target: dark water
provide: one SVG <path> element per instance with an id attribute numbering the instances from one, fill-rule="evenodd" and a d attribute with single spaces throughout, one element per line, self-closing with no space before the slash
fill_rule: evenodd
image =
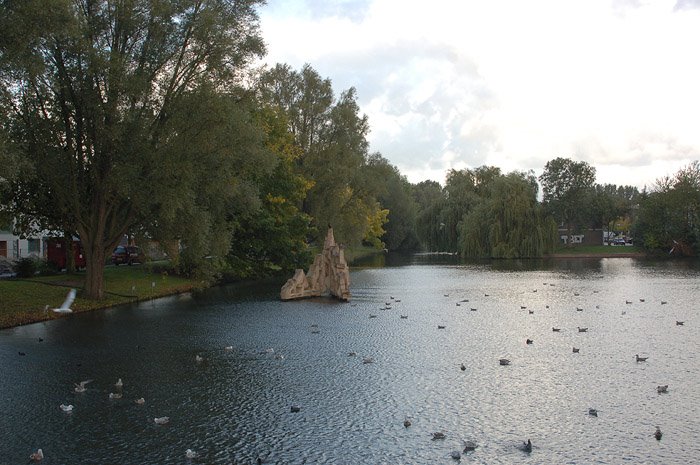
<path id="1" fill-rule="evenodd" d="M 223 287 L 192 296 L 182 296 L 0 331 L 0 397 L 0 463 L 26 463 L 30 452 L 42 447 L 46 464 L 248 464 L 260 457 L 265 463 L 404 464 L 456 463 L 449 452 L 463 449 L 462 440 L 474 440 L 480 447 L 462 456 L 460 463 L 605 464 L 691 464 L 700 462 L 700 372 L 697 300 L 700 295 L 700 268 L 693 262 L 656 263 L 623 259 L 457 264 L 452 256 L 387 257 L 383 267 L 356 268 L 352 273 L 352 304 L 320 299 L 283 303 L 278 300 L 279 283 Z M 123 379 L 122 399 L 108 399 L 118 378 Z M 92 378 L 86 393 L 73 393 L 73 383 Z M 530 438 L 534 445 L 530 455 L 518 450 L 519 443 Z M 158 426 L 153 418 L 170 416 L 170 424 Z M 657 425 L 665 432 L 660 442 L 652 436 Z M 58 408 L 61 403 L 75 405 L 70 415 Z M 668 394 L 657 394 L 656 386 L 669 384 Z M 196 459 L 185 459 L 186 448 L 199 453 Z M 437 430 L 446 434 L 444 440 L 431 440 Z M 500 357 L 512 360 L 511 366 L 499 366 Z M 646 362 L 635 362 L 635 354 L 650 357 Z M 589 416 L 588 408 L 598 408 L 598 417 Z M 362 364 L 363 357 L 373 357 L 374 363 Z M 143 396 L 145 405 L 133 403 Z M 579 334 L 577 326 L 590 328 Z"/>

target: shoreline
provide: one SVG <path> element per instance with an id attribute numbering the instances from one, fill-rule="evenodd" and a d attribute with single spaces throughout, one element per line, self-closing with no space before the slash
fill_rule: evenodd
<path id="1" fill-rule="evenodd" d="M 551 258 L 555 259 L 570 258 L 645 258 L 649 256 L 643 252 L 627 252 L 625 253 L 556 253 L 543 256 L 543 258 L 547 259 Z"/>

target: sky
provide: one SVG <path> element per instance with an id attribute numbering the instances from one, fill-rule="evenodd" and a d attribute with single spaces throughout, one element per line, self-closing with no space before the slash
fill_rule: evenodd
<path id="1" fill-rule="evenodd" d="M 700 0 L 512 0 L 271 0 L 259 10 L 262 32 L 268 51 L 264 60 L 269 66 L 285 62 L 297 70 L 309 63 L 322 77 L 331 79 L 336 94 L 355 86 L 361 111 L 368 116 L 370 151 L 381 153 L 413 183 L 431 179 L 444 184 L 446 172 L 485 165 L 500 167 L 503 172 L 533 170 L 538 177 L 549 159 L 564 157 L 587 162 L 596 168 L 597 182 L 651 188 L 658 178 L 672 174 L 700 157 Z"/>

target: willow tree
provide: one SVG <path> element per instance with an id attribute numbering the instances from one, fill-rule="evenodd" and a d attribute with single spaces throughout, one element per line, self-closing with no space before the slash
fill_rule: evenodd
<path id="1" fill-rule="evenodd" d="M 185 119 L 191 108 L 185 102 L 195 96 L 222 92 L 234 85 L 246 65 L 265 50 L 259 32 L 256 7 L 262 0 L 5 0 L 0 5 L 0 85 L 4 106 L 9 109 L 11 140 L 33 167 L 30 175 L 51 195 L 61 216 L 79 232 L 88 264 L 84 293 L 94 299 L 104 295 L 103 267 L 105 259 L 126 231 L 144 220 L 146 211 L 153 211 L 154 201 L 168 202 L 158 191 L 162 185 L 179 196 L 202 197 L 216 192 L 201 193 L 202 176 L 179 176 L 200 162 L 202 149 L 179 138 L 173 118 Z M 183 143 L 176 148 L 177 166 L 167 162 L 168 170 L 160 169 L 176 139 Z M 191 118 L 188 122 L 193 135 L 210 123 Z M 225 150 L 208 150 L 208 155 L 226 156 Z M 211 161 L 209 168 L 218 169 L 225 160 Z M 193 218 L 180 218 L 183 225 Z M 209 91 L 197 92 L 205 86 Z"/>
<path id="2" fill-rule="evenodd" d="M 547 216 L 537 200 L 537 182 L 531 174 L 513 172 L 507 175 L 494 176 L 491 180 L 488 190 L 469 214 L 465 215 L 459 226 L 461 251 L 464 256 L 476 258 L 524 258 L 539 257 L 553 250 L 556 240 L 556 226 L 551 217 Z"/>

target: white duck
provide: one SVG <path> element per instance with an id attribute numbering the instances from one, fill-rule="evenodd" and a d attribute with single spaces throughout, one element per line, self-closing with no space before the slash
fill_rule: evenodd
<path id="1" fill-rule="evenodd" d="M 70 404 L 66 405 L 67 404 L 61 404 L 60 407 L 61 410 L 66 413 L 71 413 L 73 410 L 74 406 Z"/>
<path id="2" fill-rule="evenodd" d="M 137 399 L 134 401 L 136 404 L 141 405 L 145 404 L 145 400 L 142 396 L 142 398 Z"/>
<path id="3" fill-rule="evenodd" d="M 41 461 L 44 457 L 43 451 L 40 447 L 36 452 L 32 453 L 29 457 L 30 461 L 34 461 L 36 462 Z"/>
<path id="4" fill-rule="evenodd" d="M 169 417 L 165 416 L 163 417 L 158 417 L 154 418 L 154 422 L 159 425 L 163 425 L 168 423 L 169 421 Z"/>
<path id="5" fill-rule="evenodd" d="M 83 393 L 87 390 L 85 386 L 89 383 L 93 381 L 92 379 L 89 380 L 82 381 L 79 383 L 75 383 L 74 391 L 77 393 Z"/>
<path id="6" fill-rule="evenodd" d="M 116 383 L 115 382 L 115 387 L 120 388 L 124 387 L 123 386 L 123 383 L 121 378 L 120 377 Z"/>
<path id="7" fill-rule="evenodd" d="M 70 307 L 75 299 L 76 295 L 76 289 L 71 289 L 67 295 L 65 300 L 61 306 L 57 308 L 52 308 L 53 312 L 60 313 L 71 313 L 74 311 Z"/>
<path id="8" fill-rule="evenodd" d="M 197 457 L 197 453 L 190 449 L 187 449 L 185 453 L 186 458 L 191 459 L 195 458 Z"/>

